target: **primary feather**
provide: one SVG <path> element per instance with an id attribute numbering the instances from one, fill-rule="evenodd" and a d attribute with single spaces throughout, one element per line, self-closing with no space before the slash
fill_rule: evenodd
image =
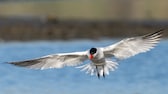
<path id="1" fill-rule="evenodd" d="M 60 54 L 50 55 L 35 59 L 23 61 L 15 62 L 10 62 L 10 63 L 18 66 L 31 68 L 36 69 L 40 69 L 55 68 L 61 68 L 65 66 L 75 66 L 80 64 L 87 59 L 87 52 L 76 52 L 72 53 L 68 53 Z"/>
<path id="2" fill-rule="evenodd" d="M 118 59 L 125 59 L 140 53 L 148 51 L 154 47 L 159 41 L 161 38 L 162 30 L 160 30 L 154 33 L 148 34 L 143 36 L 137 37 L 129 38 L 122 40 L 119 42 L 113 45 L 108 46 L 104 48 L 103 48 L 105 56 L 107 57 L 111 57 L 113 56 Z"/>

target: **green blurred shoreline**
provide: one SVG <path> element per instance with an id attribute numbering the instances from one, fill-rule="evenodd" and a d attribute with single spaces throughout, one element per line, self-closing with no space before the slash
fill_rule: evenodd
<path id="1" fill-rule="evenodd" d="M 45 40 L 62 40 L 83 39 L 91 39 L 95 40 L 103 38 L 122 38 L 126 37 L 137 36 L 145 34 L 152 32 L 154 32 L 162 28 L 167 29 L 168 25 L 168 21 L 102 21 L 72 20 L 60 20 L 53 18 L 23 18 L 20 17 L 16 18 L 5 18 L 1 17 L 0 20 L 0 39 L 4 41 L 24 41 Z M 166 30 L 164 32 L 164 37 L 168 37 L 168 31 Z"/>

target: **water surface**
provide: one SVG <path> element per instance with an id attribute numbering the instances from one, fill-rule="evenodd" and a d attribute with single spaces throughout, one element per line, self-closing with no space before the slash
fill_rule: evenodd
<path id="1" fill-rule="evenodd" d="M 119 40 L 106 40 L 98 41 L 82 40 L 77 41 L 55 41 L 51 42 L 47 41 L 27 42 L 18 42 L 0 43 L 0 94 L 96 94 L 154 94 L 165 94 L 165 92 L 168 92 L 168 54 L 167 56 L 168 50 L 168 40 L 164 40 L 159 43 L 157 47 L 149 52 L 137 55 L 137 56 L 128 59 L 120 62 L 119 68 L 115 71 L 110 73 L 110 75 L 105 78 L 99 79 L 95 76 L 91 76 L 86 74 L 78 69 L 74 67 L 67 67 L 60 69 L 36 70 L 32 70 L 24 68 L 17 67 L 6 64 L 3 62 L 12 61 L 16 61 L 29 59 L 36 58 L 41 56 L 63 52 L 83 51 L 96 46 L 107 46 Z"/>

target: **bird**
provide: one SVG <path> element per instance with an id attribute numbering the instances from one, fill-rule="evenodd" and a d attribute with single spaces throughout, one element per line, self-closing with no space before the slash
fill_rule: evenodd
<path id="1" fill-rule="evenodd" d="M 154 48 L 159 41 L 161 40 L 162 34 L 163 29 L 162 29 L 155 32 L 140 36 L 128 38 L 126 38 L 118 42 L 108 46 L 104 47 L 93 47 L 88 50 L 79 52 L 64 53 L 60 53 L 43 56 L 42 57 L 28 60 L 21 61 L 7 62 L 10 64 L 22 67 L 26 67 L 32 69 L 39 69 L 44 70 L 42 69 L 57 68 L 62 68 L 66 66 L 76 66 L 82 70 L 80 71 L 84 71 L 87 73 L 91 75 L 96 75 L 98 78 L 103 77 L 105 78 L 106 75 L 109 75 L 110 71 L 113 71 L 118 68 L 119 63 L 118 62 L 122 60 L 127 59 L 140 53 L 143 53 L 148 51 Z M 82 64 L 87 60 L 91 61 L 89 62 L 86 63 L 88 64 Z"/>

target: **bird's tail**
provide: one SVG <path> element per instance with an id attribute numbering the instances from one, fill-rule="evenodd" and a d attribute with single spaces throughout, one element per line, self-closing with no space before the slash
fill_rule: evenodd
<path id="1" fill-rule="evenodd" d="M 105 75 L 109 75 L 109 71 L 114 71 L 117 67 L 118 63 L 116 62 L 110 61 L 106 61 L 105 64 L 101 65 L 96 65 L 93 63 L 86 64 L 82 66 L 77 67 L 77 68 L 81 68 L 81 71 L 86 71 L 87 74 L 96 75 L 99 77 L 97 78 L 103 77 L 101 76 L 105 77 Z"/>
<path id="2" fill-rule="evenodd" d="M 113 71 L 118 68 L 117 65 L 118 67 L 118 63 L 113 61 L 110 61 L 106 60 L 106 62 L 104 66 L 104 73 L 107 75 L 109 75 L 109 71 Z"/>

